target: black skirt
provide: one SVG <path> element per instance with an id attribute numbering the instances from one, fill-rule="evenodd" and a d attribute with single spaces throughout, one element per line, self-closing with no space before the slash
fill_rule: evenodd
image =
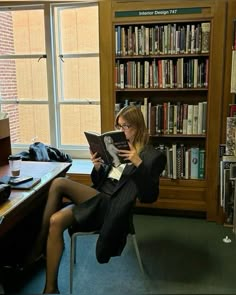
<path id="1" fill-rule="evenodd" d="M 81 231 L 88 231 L 99 230 L 103 224 L 106 213 L 110 203 L 110 198 L 118 181 L 108 178 L 104 183 L 100 189 L 98 194 L 77 206 L 73 207 L 73 213 L 76 220 L 76 227 Z"/>

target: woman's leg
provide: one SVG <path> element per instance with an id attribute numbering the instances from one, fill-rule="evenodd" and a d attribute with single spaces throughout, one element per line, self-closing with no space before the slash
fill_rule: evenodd
<path id="1" fill-rule="evenodd" d="M 72 211 L 72 207 L 75 205 L 71 205 L 53 214 L 50 219 L 50 223 L 48 236 L 47 243 L 47 250 L 46 273 L 46 281 L 44 291 L 43 293 L 50 294 L 54 294 L 59 293 L 58 282 L 58 276 L 59 266 L 61 259 L 63 251 L 64 244 L 63 239 L 63 234 L 64 230 L 68 228 L 74 221 L 74 217 Z"/>
<path id="2" fill-rule="evenodd" d="M 62 200 L 65 196 L 71 200 L 74 204 L 78 204 L 83 202 L 96 195 L 99 192 L 89 186 L 84 185 L 70 180 L 65 178 L 56 178 L 52 183 L 50 188 L 46 205 L 44 211 L 41 228 L 31 253 L 28 257 L 26 264 L 29 264 L 35 261 L 43 252 L 47 239 L 49 227 L 50 217 L 56 212 L 61 209 L 62 205 Z"/>

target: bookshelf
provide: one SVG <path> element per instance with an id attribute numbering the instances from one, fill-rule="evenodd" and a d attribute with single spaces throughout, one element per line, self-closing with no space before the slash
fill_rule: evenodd
<path id="1" fill-rule="evenodd" d="M 224 79 L 223 98 L 224 96 L 222 107 L 222 119 L 221 142 L 223 146 L 225 144 L 229 146 L 228 137 L 230 128 L 227 124 L 231 119 L 226 118 L 229 117 L 234 116 L 234 113 L 236 101 L 236 94 L 232 90 L 231 79 L 232 71 L 232 67 L 233 59 L 232 61 L 233 54 L 233 50 L 235 50 L 235 44 L 236 10 L 236 0 L 227 0 L 227 9 L 226 32 L 226 40 L 227 40 L 225 48 L 225 58 Z M 221 210 L 220 212 L 221 220 L 224 224 L 228 224 L 228 217 L 229 213 L 226 208 L 228 204 L 221 204 Z M 226 181 L 226 186 L 231 188 L 232 183 L 235 184 L 235 181 L 228 181 L 228 184 Z M 222 156 L 220 159 L 222 163 L 222 159 L 229 157 L 227 156 Z M 221 180 L 221 187 L 224 187 L 225 183 Z M 225 170 L 223 170 L 226 175 L 227 165 Z M 228 154 L 229 150 L 227 147 L 227 152 L 224 154 Z M 234 155 L 230 157 L 235 158 Z"/>
<path id="2" fill-rule="evenodd" d="M 143 1 L 133 3 L 125 1 L 112 1 L 111 7 L 112 13 L 112 29 L 113 73 L 113 88 L 114 116 L 117 109 L 128 103 L 135 103 L 141 105 L 146 105 L 149 110 L 147 117 L 151 119 L 151 106 L 163 105 L 172 106 L 184 105 L 198 106 L 203 103 L 207 105 L 205 121 L 205 128 L 193 132 L 193 126 L 188 130 L 177 130 L 167 119 L 167 126 L 161 131 L 153 130 L 153 120 L 147 120 L 153 145 L 160 147 L 166 146 L 172 149 L 184 146 L 186 150 L 196 147 L 204 151 L 204 175 L 192 178 L 178 175 L 165 175 L 161 178 L 160 187 L 160 195 L 156 203 L 145 205 L 137 202 L 137 206 L 145 207 L 204 212 L 208 220 L 218 220 L 219 208 L 217 197 L 218 193 L 218 152 L 216 148 L 220 144 L 221 123 L 218 119 L 221 115 L 221 99 L 223 74 L 223 46 L 216 40 L 224 40 L 224 22 L 226 10 L 226 1 L 205 1 L 203 6 L 201 1 Z M 203 37 L 199 37 L 206 28 L 207 30 Z M 178 38 L 182 42 L 177 42 Z"/>
<path id="3" fill-rule="evenodd" d="M 225 60 L 224 77 L 225 77 L 224 81 L 223 96 L 224 98 L 222 108 L 222 122 L 221 139 L 221 143 L 225 143 L 226 139 L 226 118 L 229 114 L 229 105 L 231 104 L 235 104 L 236 102 L 236 97 L 234 93 L 231 93 L 231 72 L 232 60 L 233 38 L 234 22 L 236 19 L 236 0 L 228 0 L 227 16 L 226 27 L 226 40 L 229 40 L 226 42 L 225 53 Z"/>

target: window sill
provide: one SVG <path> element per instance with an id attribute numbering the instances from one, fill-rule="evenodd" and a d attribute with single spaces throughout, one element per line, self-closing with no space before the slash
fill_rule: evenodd
<path id="1" fill-rule="evenodd" d="M 71 174 L 69 175 L 76 174 L 86 174 L 90 175 L 91 171 L 92 171 L 93 165 L 90 159 L 73 159 L 72 165 L 68 171 L 67 174 Z"/>

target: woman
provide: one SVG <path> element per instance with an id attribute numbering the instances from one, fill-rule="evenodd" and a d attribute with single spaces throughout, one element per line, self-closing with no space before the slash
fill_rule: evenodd
<path id="1" fill-rule="evenodd" d="M 57 278 L 60 260 L 62 255 L 64 245 L 63 240 L 63 232 L 76 222 L 82 227 L 88 229 L 100 229 L 100 233 L 97 241 L 96 250 L 97 259 L 100 263 L 104 263 L 108 262 L 111 256 L 120 255 L 125 245 L 127 236 L 129 229 L 129 217 L 136 198 L 137 197 L 143 202 L 152 202 L 156 200 L 159 192 L 159 177 L 165 166 L 166 160 L 165 156 L 148 144 L 149 137 L 142 113 L 139 107 L 131 106 L 127 106 L 120 110 L 115 120 L 116 128 L 123 130 L 129 142 L 130 150 L 120 150 L 119 154 L 132 163 L 122 165 L 115 167 L 104 165 L 100 157 L 91 153 L 91 157 L 94 167 L 91 174 L 91 178 L 93 183 L 92 187 L 75 182 L 65 178 L 58 178 L 54 180 L 50 188 L 48 198 L 43 217 L 41 230 L 36 243 L 31 259 L 37 257 L 42 252 L 44 244 L 42 242 L 47 241 L 46 250 L 46 281 L 44 293 L 59 293 Z M 62 208 L 62 200 L 65 196 L 71 200 L 73 204 Z"/>

